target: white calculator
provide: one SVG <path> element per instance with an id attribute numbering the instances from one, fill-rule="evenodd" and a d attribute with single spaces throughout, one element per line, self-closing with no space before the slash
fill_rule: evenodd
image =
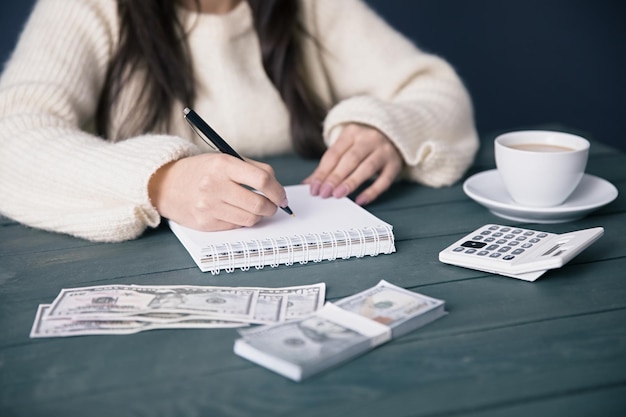
<path id="1" fill-rule="evenodd" d="M 558 268 L 562 266 L 603 235 L 604 231 L 603 227 L 598 227 L 561 234 L 557 234 L 511 226 L 488 224 L 477 229 L 451 245 L 439 253 L 439 260 L 445 263 L 530 281 L 534 281 L 548 270 Z"/>

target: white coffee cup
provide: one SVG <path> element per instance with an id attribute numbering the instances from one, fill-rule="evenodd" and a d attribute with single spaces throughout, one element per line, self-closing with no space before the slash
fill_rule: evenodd
<path id="1" fill-rule="evenodd" d="M 586 166 L 590 144 L 587 140 L 577 135 L 555 131 L 529 130 L 511 132 L 500 135 L 495 139 L 495 159 L 497 168 L 505 187 L 514 201 L 523 206 L 536 207 L 551 207 L 560 205 L 565 202 L 578 185 L 584 174 Z"/>

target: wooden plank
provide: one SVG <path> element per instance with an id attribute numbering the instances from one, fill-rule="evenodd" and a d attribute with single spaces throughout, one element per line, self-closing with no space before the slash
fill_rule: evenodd
<path id="1" fill-rule="evenodd" d="M 146 274 L 154 272 L 173 270 L 190 267 L 193 263 L 180 243 L 172 233 L 165 229 L 148 233 L 142 239 L 114 244 L 95 244 L 73 248 L 52 249 L 39 252 L 34 256 L 28 253 L 22 253 L 3 258 L 3 268 L 6 275 L 0 294 L 18 296 L 25 289 L 35 285 L 39 292 L 58 291 L 61 286 L 103 285 L 111 278 Z M 64 237 L 58 236 L 62 242 Z"/>
<path id="2" fill-rule="evenodd" d="M 626 318 L 626 310 L 598 314 L 496 329 L 487 332 L 469 333 L 448 338 L 423 340 L 409 349 L 400 343 L 384 347 L 360 359 L 362 365 L 348 364 L 346 369 L 320 376 L 320 381 L 329 386 L 359 386 L 361 381 L 369 375 L 370 383 L 377 386 L 386 385 L 387 389 L 372 392 L 350 403 L 322 404 L 317 408 L 305 411 L 302 416 L 348 414 L 361 416 L 394 415 L 426 416 L 431 415 L 459 415 L 497 405 L 526 402 L 562 396 L 572 392 L 608 389 L 626 384 L 625 365 L 626 330 L 621 326 L 615 326 Z M 612 408 L 606 412 L 615 415 L 621 408 Z M 614 398 L 612 406 L 624 406 Z M 381 352 L 388 347 L 387 355 Z"/>
<path id="3" fill-rule="evenodd" d="M 396 240 L 401 241 L 432 236 L 455 236 L 459 238 L 485 224 L 492 223 L 510 225 L 520 225 L 532 229 L 560 233 L 596 226 L 609 226 L 622 229 L 621 224 L 626 213 L 626 195 L 620 195 L 616 201 L 582 219 L 572 222 L 556 224 L 546 224 L 522 223 L 500 218 L 472 201 L 462 201 L 451 203 L 446 203 L 388 211 L 379 211 L 377 215 L 394 226 L 394 233 Z"/>
<path id="4" fill-rule="evenodd" d="M 390 416 L 423 415 L 452 413 L 459 415 L 479 409 L 557 397 L 578 391 L 594 391 L 624 385 L 626 330 L 614 323 L 623 323 L 626 318 L 626 309 L 601 313 L 439 337 L 423 337 L 417 340 L 392 342 L 336 370 L 322 374 L 301 384 L 294 383 L 234 356 L 224 334 L 216 333 L 213 338 L 207 336 L 210 332 L 191 331 L 181 335 L 174 331 L 155 332 L 120 338 L 105 337 L 81 338 L 65 341 L 40 341 L 46 345 L 37 355 L 32 346 L 2 350 L 11 384 L 2 387 L 3 402 L 27 415 L 38 415 L 44 411 L 71 416 L 93 409 L 93 416 L 131 411 L 140 415 L 163 410 L 176 414 L 182 410 L 215 415 L 282 415 L 298 413 L 303 416 L 382 415 Z M 15 373 L 16 360 L 29 367 Z"/>
<path id="5" fill-rule="evenodd" d="M 575 391 L 556 396 L 541 398 L 532 401 L 516 402 L 508 404 L 491 405 L 468 413 L 463 413 L 463 417 L 517 417 L 540 416 L 557 416 L 580 417 L 598 416 L 609 417 L 623 417 L 626 406 L 626 386 L 621 385 L 617 386 L 601 387 L 596 390 Z"/>
<path id="6" fill-rule="evenodd" d="M 49 250 L 52 248 L 56 249 L 69 248 L 79 248 L 93 245 L 94 243 L 84 240 L 75 238 L 65 235 L 47 232 L 40 230 L 27 227 L 7 218 L 0 216 L 1 225 L 0 226 L 0 263 L 4 257 L 16 254 L 30 254 Z"/>
<path id="7" fill-rule="evenodd" d="M 0 279 L 4 285 L 0 286 L 0 294 L 24 298 L 26 289 L 33 285 L 50 299 L 58 292 L 60 281 L 65 286 L 97 285 L 111 282 L 117 278 L 149 276 L 139 282 L 150 282 L 149 275 L 162 271 L 179 271 L 196 268 L 188 254 L 167 228 L 161 228 L 136 241 L 112 245 L 108 244 L 93 244 L 80 248 L 63 248 L 62 244 L 60 249 L 43 251 L 34 257 L 27 253 L 4 258 Z M 257 285 L 267 274 L 285 277 L 283 282 L 290 282 L 296 275 L 301 281 L 310 282 L 310 276 L 319 274 L 321 279 L 331 273 L 343 274 L 342 265 L 358 269 L 361 264 L 368 270 L 358 271 L 365 276 L 387 276 L 390 269 L 403 273 L 399 266 L 405 265 L 407 270 L 438 264 L 437 253 L 451 242 L 479 225 L 494 220 L 490 214 L 482 213 L 484 218 L 480 220 L 480 209 L 468 202 L 438 206 L 428 206 L 413 210 L 408 209 L 393 211 L 389 217 L 393 223 L 407 225 L 396 229 L 398 253 L 369 260 L 338 261 L 328 266 L 326 261 L 316 267 L 324 269 L 307 274 L 308 265 L 297 265 L 276 270 L 265 269 L 266 273 L 254 271 L 244 273 L 226 274 L 213 278 L 206 274 L 190 272 L 196 284 L 231 285 L 229 282 Z M 559 233 L 580 228 L 602 225 L 607 229 L 604 237 L 580 255 L 581 259 L 588 257 L 599 259 L 617 256 L 626 234 L 623 214 L 622 215 L 591 216 L 578 222 L 559 225 L 543 225 L 542 229 Z M 410 221 L 412 217 L 429 218 L 429 214 L 450 219 L 442 225 L 425 221 Z M 474 226 L 461 214 L 470 212 L 473 220 L 479 217 Z M 65 243 L 66 238 L 60 235 L 50 235 Z M 424 239 L 443 235 L 443 238 L 434 240 Z M 278 282 L 271 278 L 269 282 Z"/>

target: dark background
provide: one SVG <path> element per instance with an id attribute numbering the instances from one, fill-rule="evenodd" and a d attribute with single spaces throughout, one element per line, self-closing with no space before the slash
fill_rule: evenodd
<path id="1" fill-rule="evenodd" d="M 566 130 L 577 132 L 626 151 L 626 8 L 621 0 L 366 0 L 395 27 L 409 37 L 421 48 L 446 58 L 457 70 L 465 82 L 474 100 L 477 125 L 481 135 L 522 128 L 556 124 Z M 0 1 L 0 61 L 6 62 L 34 0 Z"/>

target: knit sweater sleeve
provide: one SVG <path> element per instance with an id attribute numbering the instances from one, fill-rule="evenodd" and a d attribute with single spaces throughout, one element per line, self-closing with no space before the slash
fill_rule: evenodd
<path id="1" fill-rule="evenodd" d="M 0 79 L 0 213 L 30 226 L 98 241 L 121 241 L 138 237 L 147 227 L 159 225 L 160 216 L 149 200 L 147 186 L 150 177 L 163 164 L 195 152 L 192 145 L 183 139 L 172 136 L 145 135 L 113 143 L 89 133 L 84 129 L 92 120 L 116 37 L 115 0 L 39 0 Z"/>
<path id="2" fill-rule="evenodd" d="M 382 132 L 396 145 L 406 164 L 404 175 L 410 179 L 434 187 L 449 185 L 457 181 L 471 164 L 478 147 L 477 133 L 474 125 L 472 105 L 467 91 L 459 77 L 448 63 L 435 55 L 424 53 L 391 27 L 360 0 L 312 0 L 308 6 L 313 10 L 314 32 L 319 41 L 326 71 L 336 103 L 327 115 L 324 125 L 325 142 L 329 145 L 333 144 L 345 123 L 356 122 L 374 127 Z"/>

